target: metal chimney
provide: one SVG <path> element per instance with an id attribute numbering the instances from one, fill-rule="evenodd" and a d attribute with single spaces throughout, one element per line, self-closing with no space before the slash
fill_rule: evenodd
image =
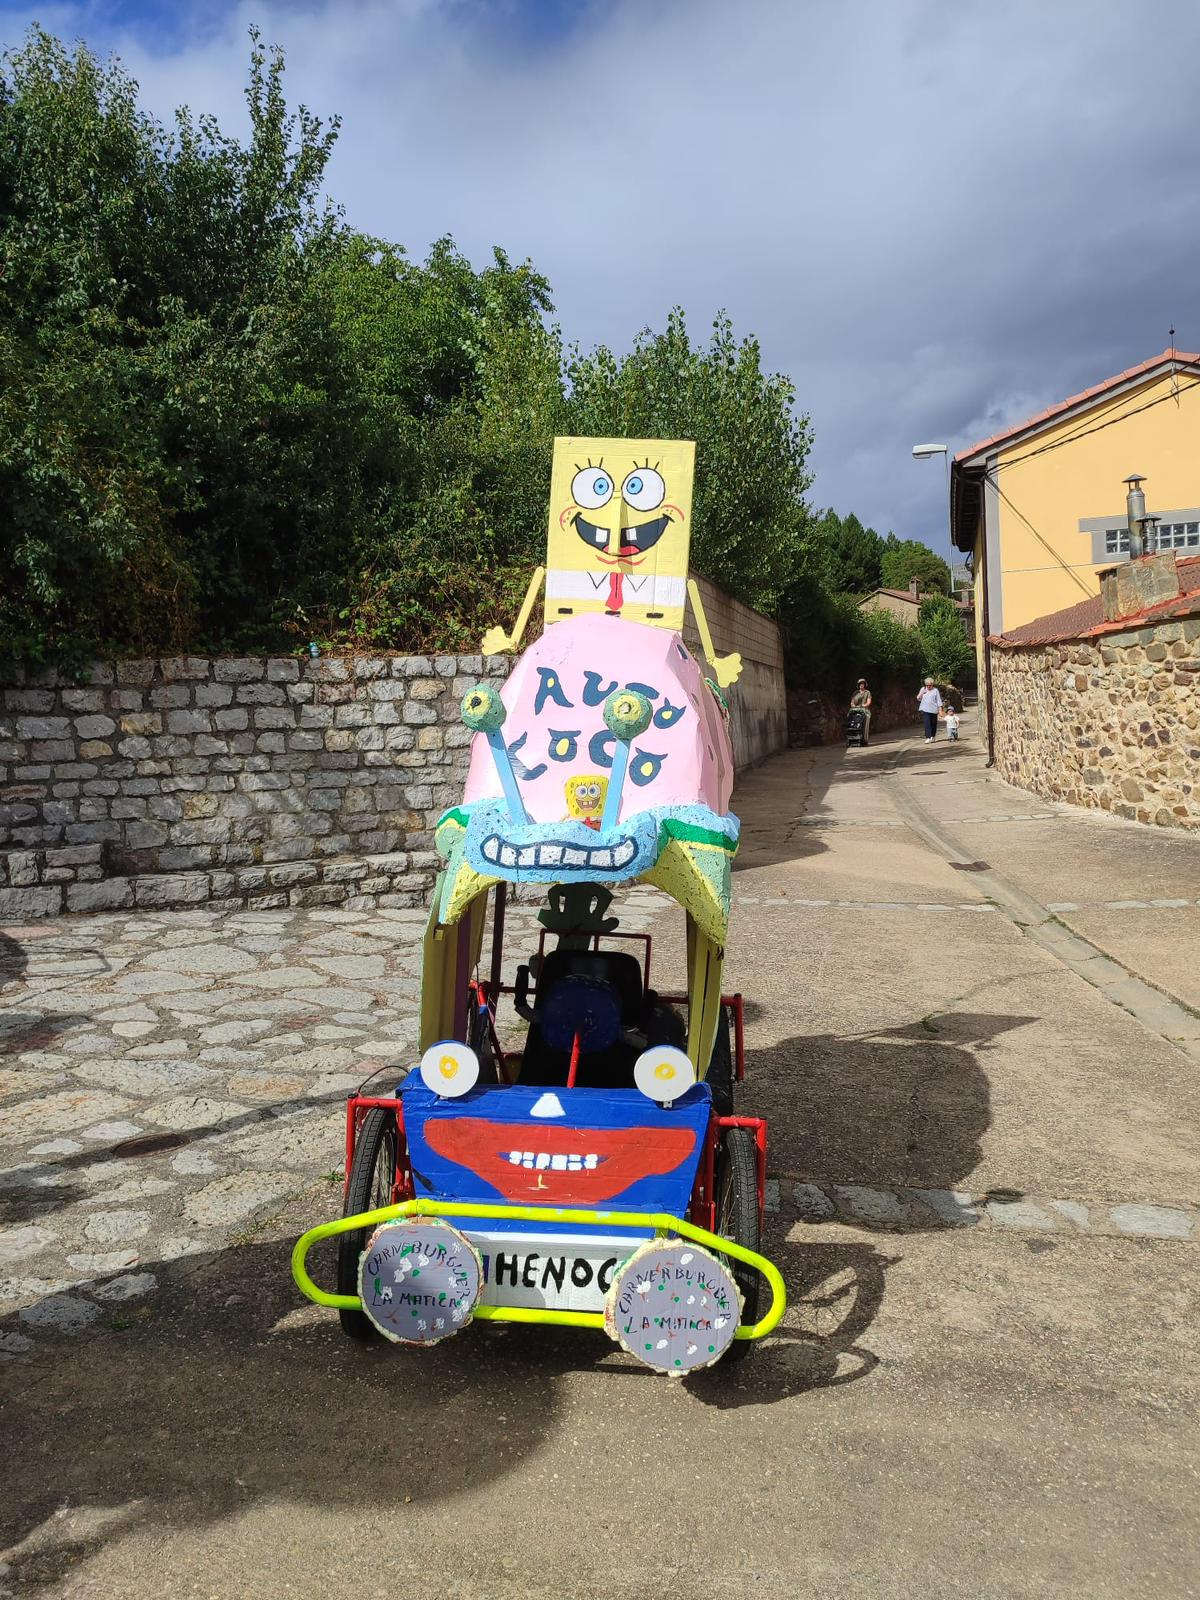
<path id="1" fill-rule="evenodd" d="M 1157 553 L 1157 527 L 1160 517 L 1156 514 L 1148 514 L 1141 517 L 1141 526 L 1145 551 L 1148 556 Z"/>
<path id="2" fill-rule="evenodd" d="M 1144 480 L 1143 475 L 1132 474 L 1124 480 L 1127 485 L 1127 519 L 1130 559 L 1140 558 L 1145 552 L 1145 548 L 1142 524 L 1146 516 L 1145 497 L 1140 485 Z"/>

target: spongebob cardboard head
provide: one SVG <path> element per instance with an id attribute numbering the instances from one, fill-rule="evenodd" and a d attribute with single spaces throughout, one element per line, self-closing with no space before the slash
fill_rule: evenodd
<path id="1" fill-rule="evenodd" d="M 547 553 L 545 624 L 588 613 L 603 613 L 677 632 L 683 627 L 690 538 L 695 446 L 693 441 L 676 441 L 567 437 L 554 440 Z"/>

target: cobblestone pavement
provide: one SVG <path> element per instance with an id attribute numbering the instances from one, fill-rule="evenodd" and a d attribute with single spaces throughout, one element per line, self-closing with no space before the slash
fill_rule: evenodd
<path id="1" fill-rule="evenodd" d="M 342 1175 L 345 1095 L 369 1076 L 411 1065 L 416 1041 L 423 911 L 277 910 L 218 914 L 202 911 L 69 918 L 0 931 L 0 1357 L 22 1356 L 47 1335 L 74 1335 L 103 1319 L 120 1319 L 157 1290 L 165 1268 L 243 1236 L 316 1178 Z M 510 904 L 506 947 L 512 965 L 536 944 L 536 905 L 529 894 Z M 640 888 L 623 902 L 624 927 L 642 926 L 664 897 Z"/>

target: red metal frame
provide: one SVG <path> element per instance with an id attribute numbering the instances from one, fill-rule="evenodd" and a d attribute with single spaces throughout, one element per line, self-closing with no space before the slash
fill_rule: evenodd
<path id="1" fill-rule="evenodd" d="M 760 1224 L 765 1208 L 767 1124 L 758 1117 L 721 1116 L 711 1115 L 689 1208 L 690 1220 L 715 1232 L 716 1216 L 716 1162 L 724 1130 L 744 1127 L 755 1134 L 757 1162 L 757 1190 Z M 520 1053 L 504 1051 L 496 1027 L 497 1004 L 502 995 L 515 993 L 515 986 L 501 983 L 504 899 L 498 894 L 494 923 L 490 979 L 471 979 L 455 1003 L 455 1034 L 468 1039 L 470 1011 L 486 1012 L 488 1036 L 502 1081 L 516 1082 L 511 1065 Z M 344 1200 L 348 1190 L 357 1141 L 366 1113 L 375 1108 L 391 1111 L 397 1121 L 397 1155 L 392 1194 L 393 1203 L 415 1197 L 400 1096 L 351 1095 L 347 1100 Z M 721 996 L 721 1004 L 732 1012 L 735 1079 L 745 1081 L 744 997 L 737 993 Z M 644 945 L 643 984 L 648 989 L 652 948 L 651 934 L 613 931 L 602 935 L 607 940 L 638 941 Z M 664 1003 L 689 1006 L 687 994 L 664 994 L 659 997 Z M 544 958 L 547 929 L 540 930 L 537 958 Z M 591 935 L 592 948 L 599 951 L 601 934 Z M 578 1037 L 572 1053 L 573 1070 L 577 1061 Z M 460 927 L 460 954 L 464 954 L 463 931 Z"/>
<path id="2" fill-rule="evenodd" d="M 361 1127 L 367 1113 L 374 1108 L 391 1112 L 395 1116 L 397 1131 L 396 1164 L 393 1179 L 391 1204 L 415 1197 L 404 1124 L 402 1104 L 398 1096 L 364 1096 L 355 1094 L 347 1098 L 346 1153 L 343 1187 L 343 1205 L 346 1202 L 356 1146 Z"/>
<path id="3" fill-rule="evenodd" d="M 716 1231 L 716 1163 L 723 1130 L 743 1127 L 754 1132 L 756 1147 L 756 1183 L 760 1226 L 765 1208 L 766 1156 L 767 1152 L 767 1124 L 763 1119 L 754 1117 L 722 1116 L 714 1114 L 710 1119 L 700 1165 L 690 1207 L 690 1220 L 710 1231 Z"/>

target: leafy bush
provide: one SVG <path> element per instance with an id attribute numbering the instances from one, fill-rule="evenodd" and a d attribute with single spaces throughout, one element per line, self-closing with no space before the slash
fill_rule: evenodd
<path id="1" fill-rule="evenodd" d="M 951 572 L 947 563 L 924 544 L 913 540 L 900 540 L 890 532 L 883 544 L 881 559 L 882 586 L 906 591 L 914 579 L 918 581 L 921 592 L 935 592 L 949 596 L 951 588 Z"/>
<path id="2" fill-rule="evenodd" d="M 916 630 L 924 657 L 926 672 L 940 682 L 961 686 L 975 680 L 975 653 L 973 644 L 964 633 L 962 615 L 951 600 L 940 595 L 928 596 L 922 603 Z"/>
<path id="3" fill-rule="evenodd" d="M 136 85 L 122 69 L 36 29 L 0 69 L 0 654 L 35 657 L 179 649 L 265 649 L 307 642 L 416 650 L 475 648 L 486 624 L 511 614 L 545 542 L 551 444 L 556 433 L 626 432 L 697 439 L 694 563 L 751 604 L 771 609 L 794 576 L 805 541 L 809 428 L 785 379 L 762 372 L 758 347 L 719 317 L 707 347 L 693 346 L 678 310 L 661 334 L 644 333 L 626 358 L 563 347 L 544 277 L 499 253 L 479 272 L 445 239 L 418 265 L 397 245 L 359 235 L 318 198 L 337 126 L 285 105 L 282 57 L 253 39 L 247 92 L 251 131 L 244 145 L 222 133 L 213 118 L 179 112 L 170 131 L 138 109 Z"/>

